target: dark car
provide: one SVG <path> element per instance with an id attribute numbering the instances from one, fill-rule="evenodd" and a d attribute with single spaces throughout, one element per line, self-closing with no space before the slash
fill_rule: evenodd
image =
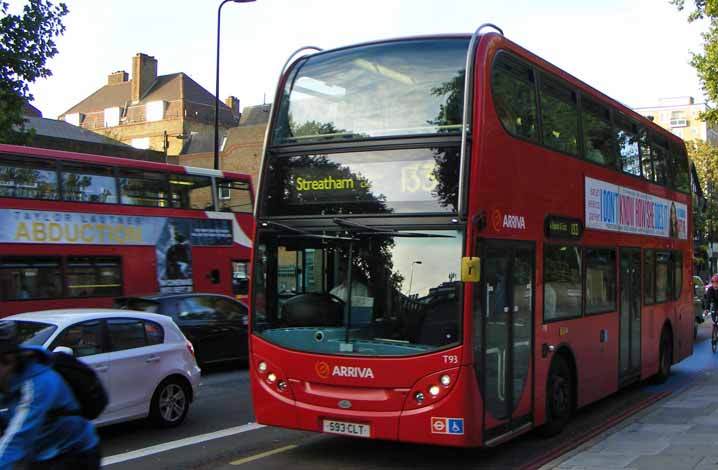
<path id="1" fill-rule="evenodd" d="M 131 309 L 161 314 L 171 317 L 194 346 L 198 364 L 203 367 L 209 364 L 226 361 L 248 360 L 248 338 L 247 334 L 248 312 L 246 304 L 227 296 L 215 294 L 190 293 L 188 294 L 159 294 L 131 297 L 122 297 L 115 300 L 115 308 Z"/>

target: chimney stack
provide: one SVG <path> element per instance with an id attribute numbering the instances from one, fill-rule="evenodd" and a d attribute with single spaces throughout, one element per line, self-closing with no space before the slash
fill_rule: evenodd
<path id="1" fill-rule="evenodd" d="M 233 116 L 237 119 L 240 117 L 240 101 L 237 97 L 233 96 L 228 96 L 224 102 L 231 110 Z"/>
<path id="2" fill-rule="evenodd" d="M 112 85 L 127 82 L 128 80 L 128 76 L 127 72 L 123 71 L 116 71 L 116 72 L 109 74 L 107 83 L 108 85 Z"/>
<path id="3" fill-rule="evenodd" d="M 157 78 L 157 61 L 154 57 L 141 53 L 137 53 L 133 58 L 131 93 L 131 99 L 133 103 L 139 102 L 144 95 Z"/>

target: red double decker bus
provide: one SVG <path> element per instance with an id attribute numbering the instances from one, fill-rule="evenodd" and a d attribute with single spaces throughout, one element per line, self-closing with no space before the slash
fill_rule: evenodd
<path id="1" fill-rule="evenodd" d="M 111 307 L 114 297 L 162 292 L 207 292 L 246 297 L 253 225 L 251 181 L 248 175 L 191 167 L 0 144 L 0 311 L 2 315 L 53 308 L 76 307 Z"/>
<path id="2" fill-rule="evenodd" d="M 691 259 L 691 184 L 688 159 L 682 141 L 629 109 L 491 30 L 481 28 L 474 34 L 387 40 L 302 55 L 289 63 L 279 82 L 262 166 L 253 259 L 251 369 L 254 409 L 258 423 L 342 435 L 456 446 L 492 446 L 536 427 L 551 435 L 560 431 L 575 410 L 649 376 L 665 380 L 673 364 L 692 354 Z"/>

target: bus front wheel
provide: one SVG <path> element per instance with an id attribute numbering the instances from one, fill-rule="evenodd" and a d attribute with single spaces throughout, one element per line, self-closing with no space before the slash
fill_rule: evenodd
<path id="1" fill-rule="evenodd" d="M 546 408 L 546 423 L 539 430 L 540 434 L 545 437 L 550 437 L 559 434 L 570 420 L 573 409 L 573 399 L 574 393 L 570 367 L 564 357 L 558 356 L 554 358 L 550 369 L 547 383 Z"/>

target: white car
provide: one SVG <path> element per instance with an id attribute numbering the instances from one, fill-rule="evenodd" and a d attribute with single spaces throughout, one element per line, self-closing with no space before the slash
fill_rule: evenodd
<path id="1" fill-rule="evenodd" d="M 15 321 L 24 345 L 42 345 L 50 351 L 61 351 L 70 353 L 95 369 L 108 394 L 109 403 L 101 415 L 93 421 L 97 425 L 104 425 L 146 417 L 162 427 L 176 426 L 184 421 L 191 402 L 197 395 L 201 372 L 195 360 L 193 347 L 170 317 L 151 313 L 113 309 L 64 309 L 23 313 L 4 318 Z"/>

